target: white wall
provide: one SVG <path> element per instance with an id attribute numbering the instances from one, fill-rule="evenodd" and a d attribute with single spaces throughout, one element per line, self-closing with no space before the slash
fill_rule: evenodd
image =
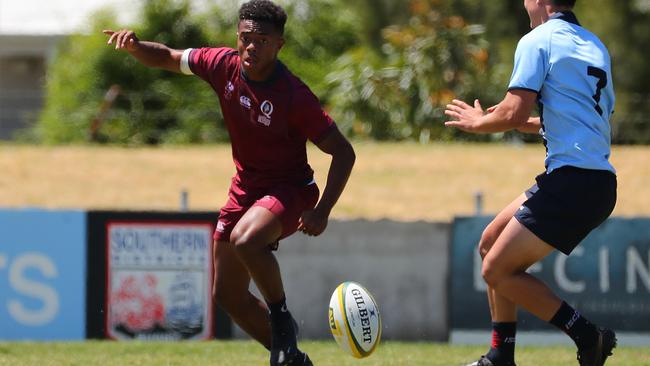
<path id="1" fill-rule="evenodd" d="M 447 303 L 448 241 L 450 225 L 446 223 L 404 223 L 385 220 L 378 221 L 354 220 L 331 222 L 326 232 L 321 237 L 309 238 L 299 233 L 281 242 L 277 255 L 282 271 L 289 308 L 302 327 L 300 337 L 312 339 L 330 338 L 327 318 L 330 295 L 340 282 L 355 281 L 360 283 L 372 293 L 378 303 L 383 322 L 383 339 L 447 341 Z M 248 337 L 235 326 L 235 338 Z"/>

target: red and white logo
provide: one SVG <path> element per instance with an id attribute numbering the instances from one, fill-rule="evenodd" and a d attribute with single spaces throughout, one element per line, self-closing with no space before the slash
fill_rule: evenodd
<path id="1" fill-rule="evenodd" d="M 113 320 L 114 324 L 125 327 L 133 332 L 139 332 L 153 329 L 156 325 L 160 326 L 164 325 L 164 315 L 165 311 L 162 297 L 156 290 L 158 280 L 154 275 L 148 274 L 141 276 L 128 276 L 123 278 L 116 291 L 111 294 L 112 298 L 112 304 Z"/>
<path id="2" fill-rule="evenodd" d="M 221 220 L 219 220 L 216 227 L 216 231 L 221 233 L 225 232 L 225 223 Z"/>

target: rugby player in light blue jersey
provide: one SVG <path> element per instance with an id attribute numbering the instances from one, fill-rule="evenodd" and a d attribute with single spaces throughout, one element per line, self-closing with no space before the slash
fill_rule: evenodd
<path id="1" fill-rule="evenodd" d="M 515 366 L 514 355 L 517 305 L 559 328 L 572 338 L 577 345 L 578 361 L 581 366 L 602 366 L 617 344 L 613 330 L 597 327 L 560 298 L 545 284 L 524 271 L 556 249 L 567 255 L 594 229 L 610 215 L 615 205 L 617 181 L 614 169 L 610 163 L 610 129 L 609 120 L 614 108 L 614 95 L 609 54 L 606 48 L 596 36 L 582 27 L 572 11 L 576 0 L 524 0 L 533 30 L 520 40 L 515 55 L 515 64 L 508 91 L 503 101 L 485 112 L 477 99 L 472 106 L 458 99 L 447 106 L 446 115 L 452 119 L 445 124 L 472 133 L 493 133 L 516 129 L 522 132 L 542 134 L 547 151 L 545 172 L 536 177 L 536 184 L 502 210 L 484 231 L 478 248 L 483 259 L 482 274 L 487 284 L 493 330 L 492 345 L 488 353 L 472 364 L 480 366 Z M 530 118 L 531 112 L 537 102 L 540 117 Z"/>

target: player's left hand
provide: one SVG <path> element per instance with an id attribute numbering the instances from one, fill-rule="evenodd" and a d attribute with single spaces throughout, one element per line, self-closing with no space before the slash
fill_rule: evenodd
<path id="1" fill-rule="evenodd" d="M 478 120 L 485 115 L 485 113 L 478 99 L 475 100 L 473 107 L 461 100 L 454 99 L 451 103 L 446 106 L 445 114 L 453 119 L 453 120 L 445 122 L 445 126 L 457 128 L 467 132 L 473 132 L 474 127 Z"/>
<path id="2" fill-rule="evenodd" d="M 329 214 L 317 208 L 316 209 L 304 211 L 301 216 L 297 230 L 302 232 L 307 235 L 312 236 L 317 236 L 321 234 L 326 228 L 328 223 Z"/>

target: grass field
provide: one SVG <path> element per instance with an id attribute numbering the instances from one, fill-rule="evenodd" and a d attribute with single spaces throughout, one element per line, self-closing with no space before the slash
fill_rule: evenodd
<path id="1" fill-rule="evenodd" d="M 190 210 L 214 211 L 225 202 L 227 189 L 234 171 L 229 145 L 185 147 L 137 148 L 71 146 L 49 147 L 0 144 L 0 207 L 27 207 L 159 210 L 176 210 L 179 206 L 179 193 L 183 188 L 189 190 Z M 495 213 L 532 184 L 534 176 L 543 170 L 544 149 L 542 145 L 466 144 L 384 144 L 354 143 L 357 154 L 357 162 L 348 186 L 332 214 L 336 218 L 347 218 L 446 221 L 457 215 L 465 215 L 474 213 L 473 196 L 478 191 L 483 191 L 485 213 Z M 650 177 L 650 147 L 614 147 L 611 159 L 619 172 L 619 200 L 613 215 L 624 216 L 650 216 L 650 191 L 646 188 Z M 312 147 L 308 152 L 319 183 L 323 187 L 329 162 L 328 156 Z"/>
<path id="2" fill-rule="evenodd" d="M 268 353 L 260 346 L 250 341 L 222 341 L 177 343 L 101 342 L 93 341 L 74 343 L 0 343 L 0 366 L 198 366 L 204 365 L 221 366 L 268 365 Z M 333 341 L 301 341 L 301 348 L 308 352 L 316 366 L 400 366 L 449 366 L 464 365 L 477 355 L 485 351 L 484 347 L 455 346 L 433 343 L 415 343 L 385 342 L 379 346 L 376 352 L 367 359 L 357 360 L 342 353 Z M 577 365 L 574 349 L 568 347 L 519 347 L 516 362 L 521 366 L 558 366 Z M 647 349 L 637 348 L 621 348 L 615 350 L 615 355 L 607 362 L 607 366 L 650 366 L 650 355 Z"/>

